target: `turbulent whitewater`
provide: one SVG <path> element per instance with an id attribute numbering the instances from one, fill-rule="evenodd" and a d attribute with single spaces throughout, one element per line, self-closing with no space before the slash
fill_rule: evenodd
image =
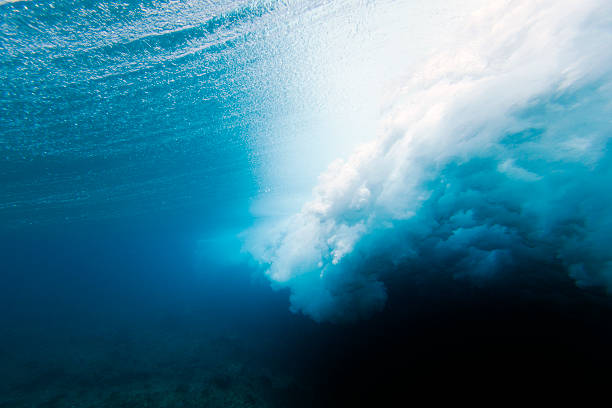
<path id="1" fill-rule="evenodd" d="M 279 223 L 257 227 L 249 233 L 248 249 L 265 265 L 266 273 L 276 287 L 290 288 L 292 309 L 306 314 L 318 321 L 354 320 L 382 309 L 386 300 L 385 275 L 403 273 L 417 280 L 419 275 L 437 276 L 444 280 L 510 278 L 513 274 L 534 275 L 557 268 L 570 275 L 580 287 L 598 286 L 612 290 L 612 210 L 610 138 L 612 134 L 612 55 L 608 49 L 612 41 L 612 5 L 606 1 L 510 1 L 476 10 L 464 26 L 452 33 L 452 40 L 417 67 L 410 67 L 396 83 L 378 123 L 377 137 L 344 159 L 335 160 L 320 177 L 311 197 L 296 214 Z"/>

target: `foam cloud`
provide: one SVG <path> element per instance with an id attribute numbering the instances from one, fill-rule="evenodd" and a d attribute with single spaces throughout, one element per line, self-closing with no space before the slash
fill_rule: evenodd
<path id="1" fill-rule="evenodd" d="M 311 198 L 298 213 L 276 225 L 256 228 L 248 233 L 246 248 L 265 267 L 274 287 L 290 288 L 292 311 L 305 313 L 318 321 L 341 321 L 363 318 L 385 306 L 386 292 L 381 277 L 380 261 L 425 273 L 443 272 L 449 277 L 485 278 L 498 272 L 516 270 L 527 264 L 552 264 L 563 268 L 581 286 L 599 285 L 612 289 L 612 191 L 612 155 L 609 150 L 612 127 L 612 54 L 608 49 L 612 41 L 612 4 L 606 0 L 508 1 L 475 13 L 463 32 L 457 33 L 454 45 L 436 53 L 420 67 L 407 72 L 381 117 L 379 135 L 345 160 L 336 160 L 320 178 Z"/>

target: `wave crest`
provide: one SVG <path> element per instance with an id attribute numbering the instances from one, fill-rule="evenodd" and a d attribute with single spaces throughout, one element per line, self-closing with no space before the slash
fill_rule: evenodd
<path id="1" fill-rule="evenodd" d="M 248 232 L 247 249 L 265 266 L 272 285 L 291 289 L 291 308 L 322 322 L 360 319 L 383 307 L 387 295 L 381 279 L 381 264 L 394 264 L 424 274 L 443 273 L 450 277 L 468 276 L 479 279 L 501 271 L 516 271 L 528 265 L 544 264 L 562 266 L 579 285 L 603 285 L 612 289 L 612 253 L 609 242 L 612 229 L 611 191 L 607 187 L 612 179 L 610 147 L 612 104 L 609 97 L 612 87 L 610 54 L 604 51 L 612 39 L 612 30 L 606 18 L 612 10 L 608 2 L 535 2 L 521 1 L 475 13 L 469 29 L 457 36 L 456 46 L 435 55 L 400 86 L 382 121 L 378 137 L 347 159 L 335 161 L 321 177 L 311 199 L 299 212 L 275 227 L 259 227 Z"/>

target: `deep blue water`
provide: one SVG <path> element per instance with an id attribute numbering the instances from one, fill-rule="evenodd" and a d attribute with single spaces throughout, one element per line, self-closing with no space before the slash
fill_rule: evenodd
<path id="1" fill-rule="evenodd" d="M 67 1 L 0 1 L 0 407 L 239 407 L 388 406 L 458 387 L 465 394 L 540 389 L 542 377 L 576 388 L 580 380 L 603 380 L 612 358 L 612 192 L 611 113 L 612 63 L 607 46 L 612 38 L 608 2 L 517 2 L 477 12 L 487 2 L 336 1 Z"/>

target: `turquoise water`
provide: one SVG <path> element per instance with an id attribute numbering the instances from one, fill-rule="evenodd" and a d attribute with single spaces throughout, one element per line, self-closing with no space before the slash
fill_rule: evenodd
<path id="1" fill-rule="evenodd" d="M 3 216 L 9 223 L 32 224 L 136 215 L 160 209 L 199 208 L 228 201 L 234 206 L 253 195 L 257 188 L 251 172 L 247 135 L 258 113 L 239 66 L 229 66 L 228 61 L 238 57 L 244 65 L 250 51 L 246 44 L 250 22 L 266 12 L 266 8 L 231 7 L 184 7 L 151 3 L 116 4 L 112 2 L 90 3 L 25 3 L 3 5 L 3 45 L 2 76 L 7 86 L 3 93 L 3 182 L 7 191 L 3 198 Z M 174 21 L 181 12 L 186 13 L 185 21 Z"/>
<path id="2" fill-rule="evenodd" d="M 516 369 L 526 383 L 544 376 L 593 375 L 610 363 L 612 263 L 612 152 L 612 106 L 611 7 L 606 1 L 516 2 L 507 4 L 399 1 L 143 1 L 0 1 L 0 407 L 210 407 L 377 406 L 447 384 L 497 386 Z M 475 377 L 465 377 L 464 367 L 476 368 Z"/>

